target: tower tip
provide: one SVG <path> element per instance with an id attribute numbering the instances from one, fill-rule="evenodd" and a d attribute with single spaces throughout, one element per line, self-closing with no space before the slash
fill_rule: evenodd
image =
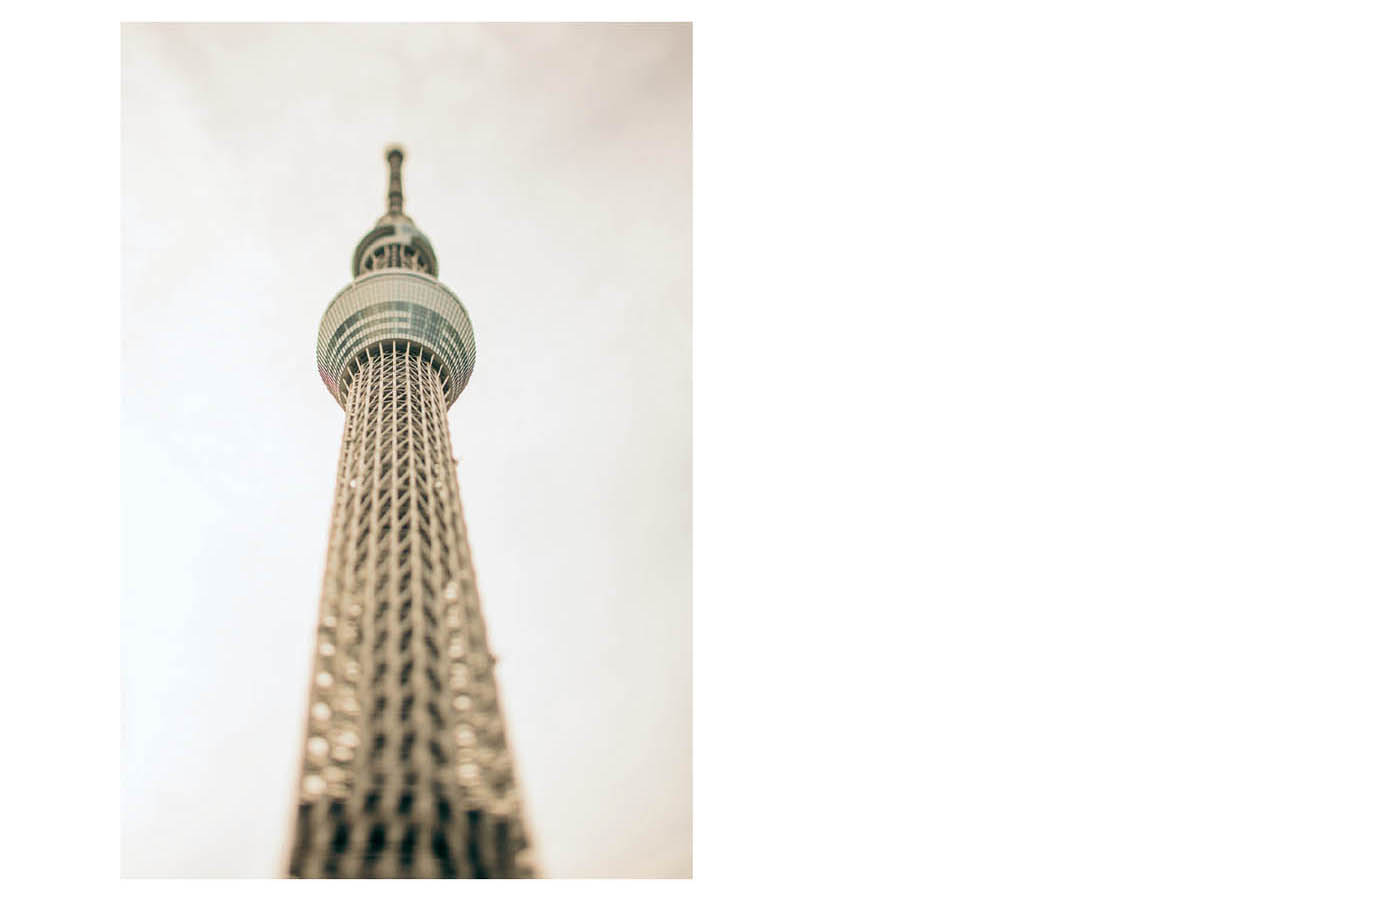
<path id="1" fill-rule="evenodd" d="M 401 176 L 401 165 L 404 155 L 402 146 L 398 144 L 390 144 L 386 149 L 385 157 L 389 165 L 388 215 L 402 215 L 403 205 L 403 200 Z"/>

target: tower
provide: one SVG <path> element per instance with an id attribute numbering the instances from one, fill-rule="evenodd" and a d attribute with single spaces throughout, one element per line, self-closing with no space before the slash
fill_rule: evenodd
<path id="1" fill-rule="evenodd" d="M 472 326 L 459 299 L 437 280 L 437 258 L 426 236 L 403 211 L 402 149 L 390 147 L 388 209 L 354 249 L 351 283 L 332 300 L 320 323 L 316 354 L 322 380 L 346 412 L 317 632 L 289 874 L 300 877 L 529 877 L 533 871 L 478 596 L 447 425 L 447 411 L 467 384 L 476 359 Z"/>

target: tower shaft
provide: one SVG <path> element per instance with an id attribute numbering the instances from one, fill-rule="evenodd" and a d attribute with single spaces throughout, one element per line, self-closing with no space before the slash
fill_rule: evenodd
<path id="1" fill-rule="evenodd" d="M 531 873 L 526 837 L 478 596 L 447 427 L 448 397 L 438 361 L 413 341 L 383 340 L 353 357 L 337 386 L 346 412 L 319 619 L 290 873 L 302 877 L 528 877 Z"/>

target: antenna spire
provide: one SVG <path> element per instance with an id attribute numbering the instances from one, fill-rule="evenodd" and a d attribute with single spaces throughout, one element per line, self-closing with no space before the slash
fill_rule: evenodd
<path id="1" fill-rule="evenodd" d="M 385 148 L 384 155 L 389 167 L 387 211 L 377 219 L 371 229 L 361 238 L 352 258 L 352 272 L 356 278 L 367 272 L 383 269 L 407 269 L 436 277 L 438 271 L 436 258 L 428 238 L 403 211 L 402 163 L 405 156 L 403 146 L 391 143 Z"/>
<path id="2" fill-rule="evenodd" d="M 401 146 L 395 144 L 388 147 L 386 151 L 386 158 L 389 164 L 388 215 L 402 215 L 403 207 L 403 197 L 401 175 L 401 167 L 404 154 Z"/>

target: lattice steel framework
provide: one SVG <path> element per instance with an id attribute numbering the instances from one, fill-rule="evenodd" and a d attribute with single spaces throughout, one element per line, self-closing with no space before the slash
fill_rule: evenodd
<path id="1" fill-rule="evenodd" d="M 437 284 L 431 249 L 411 255 L 380 244 L 381 255 L 356 251 L 355 282 L 333 301 L 322 322 L 318 356 L 328 387 L 346 411 L 318 629 L 290 874 L 302 877 L 530 877 L 534 871 L 483 622 L 447 426 L 447 409 L 467 382 L 476 355 L 470 324 L 456 297 Z M 399 167 L 403 152 L 391 148 L 390 212 L 377 224 L 403 217 Z M 432 275 L 421 265 L 432 258 Z"/>

